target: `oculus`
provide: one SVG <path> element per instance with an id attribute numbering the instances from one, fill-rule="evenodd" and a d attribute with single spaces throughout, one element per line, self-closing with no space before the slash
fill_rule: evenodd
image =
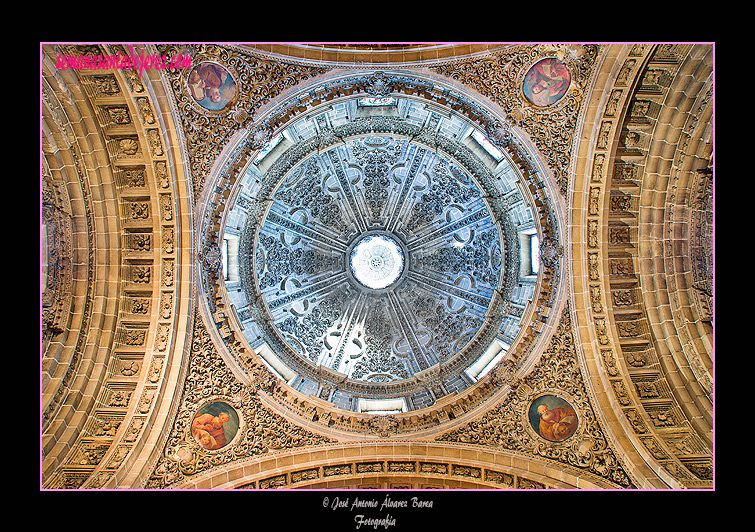
<path id="1" fill-rule="evenodd" d="M 385 288 L 399 280 L 404 270 L 404 254 L 399 245 L 394 238 L 384 234 L 366 236 L 358 240 L 349 255 L 349 266 L 352 275 L 360 284 L 370 289 L 377 290 Z"/>

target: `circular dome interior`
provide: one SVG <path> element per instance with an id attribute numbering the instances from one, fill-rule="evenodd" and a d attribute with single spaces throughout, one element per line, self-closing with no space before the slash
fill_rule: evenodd
<path id="1" fill-rule="evenodd" d="M 281 379 L 302 393 L 326 393 L 337 408 L 359 412 L 395 412 L 419 409 L 433 404 L 440 397 L 468 389 L 504 356 L 522 327 L 520 321 L 537 282 L 536 259 L 528 255 L 537 226 L 517 184 L 518 170 L 471 123 L 456 114 L 439 114 L 420 101 L 399 97 L 346 99 L 293 122 L 267 145 L 246 168 L 226 211 L 223 233 L 225 294 L 237 315 L 245 341 Z M 407 135 L 407 124 L 433 131 L 434 146 L 426 137 Z M 323 138 L 337 139 L 326 146 Z"/>

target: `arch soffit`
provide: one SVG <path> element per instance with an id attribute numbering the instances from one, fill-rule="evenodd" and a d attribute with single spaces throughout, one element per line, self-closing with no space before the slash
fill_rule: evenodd
<path id="1" fill-rule="evenodd" d="M 234 489 L 243 488 L 264 489 L 273 487 L 306 488 L 328 486 L 360 488 L 371 480 L 389 475 L 394 480 L 400 481 L 402 477 L 414 480 L 423 479 L 429 483 L 449 481 L 466 482 L 480 489 L 501 488 L 524 489 L 528 488 L 551 489 L 615 489 L 615 485 L 595 475 L 555 465 L 548 461 L 503 450 L 482 450 L 474 446 L 452 445 L 427 442 L 392 441 L 378 441 L 367 444 L 363 442 L 334 444 L 316 448 L 307 448 L 234 462 L 221 469 L 209 470 L 171 488 L 176 489 Z"/>
<path id="2" fill-rule="evenodd" d="M 176 393 L 180 366 L 173 363 L 174 357 L 185 359 L 184 348 L 189 328 L 184 326 L 191 313 L 181 305 L 191 306 L 192 283 L 183 281 L 191 276 L 190 246 L 182 244 L 192 241 L 190 200 L 178 185 L 184 170 L 177 114 L 165 104 L 170 101 L 156 72 L 148 71 L 140 78 L 132 71 L 77 71 L 55 67 L 57 54 L 95 54 L 114 51 L 119 45 L 43 45 L 43 79 L 55 86 L 53 91 L 76 108 L 62 109 L 58 100 L 49 96 L 53 118 L 64 133 L 68 131 L 68 144 L 58 142 L 58 158 L 74 157 L 73 165 L 82 180 L 96 172 L 100 177 L 91 181 L 85 200 L 92 204 L 84 211 L 95 218 L 89 225 L 89 248 L 110 258 L 95 261 L 117 271 L 111 275 L 98 266 L 94 274 L 108 278 L 108 283 L 94 283 L 94 287 L 118 287 L 117 297 L 95 296 L 107 305 L 107 314 L 115 319 L 104 319 L 98 314 L 85 315 L 91 323 L 110 324 L 111 329 L 99 331 L 98 345 L 113 345 L 106 360 L 96 362 L 110 378 L 95 378 L 98 391 L 78 390 L 86 397 L 93 395 L 99 404 L 113 404 L 108 412 L 95 408 L 79 419 L 92 428 L 120 419 L 121 430 L 99 444 L 98 452 L 104 455 L 99 465 L 70 465 L 70 459 L 57 454 L 58 467 L 45 478 L 46 487 L 102 487 L 116 476 L 112 465 L 139 461 L 135 449 L 154 449 L 161 433 L 138 430 L 167 414 L 161 409 L 175 402 L 164 398 Z M 71 429 L 66 434 L 78 435 L 69 455 L 75 457 L 87 452 L 92 443 Z M 114 394 L 139 396 L 139 401 L 113 403 Z M 118 482 L 128 484 L 126 468 L 118 470 Z M 76 115 L 75 127 L 58 119 Z M 157 330 L 154 341 L 147 339 L 146 330 Z M 142 295 L 155 293 L 152 303 Z M 134 380 L 133 368 L 143 368 Z M 102 229 L 113 225 L 117 230 Z"/>
<path id="3" fill-rule="evenodd" d="M 704 486 L 710 479 L 708 465 L 688 464 L 697 475 L 690 472 L 655 431 L 652 420 L 642 406 L 643 401 L 637 394 L 637 381 L 632 379 L 632 364 L 626 361 L 621 347 L 632 341 L 623 337 L 630 333 L 622 322 L 621 308 L 614 306 L 616 282 L 640 281 L 641 256 L 631 250 L 645 242 L 635 229 L 617 227 L 615 215 L 610 221 L 607 214 L 616 205 L 610 202 L 617 189 L 625 192 L 626 186 L 632 186 L 635 194 L 642 188 L 643 163 L 636 164 L 642 151 L 628 149 L 627 128 L 637 88 L 647 81 L 649 66 L 664 66 L 675 73 L 681 64 L 680 58 L 665 57 L 653 65 L 654 54 L 661 54 L 657 45 L 625 45 L 612 49 L 596 74 L 596 79 L 606 79 L 605 85 L 593 88 L 591 101 L 586 102 L 586 113 L 577 153 L 572 192 L 569 198 L 569 225 L 581 233 L 571 235 L 569 277 L 575 281 L 571 296 L 580 356 L 589 374 L 597 376 L 590 383 L 609 433 L 637 467 L 638 473 L 648 478 L 660 478 L 670 486 Z M 658 147 L 664 145 L 653 137 L 652 145 Z"/>

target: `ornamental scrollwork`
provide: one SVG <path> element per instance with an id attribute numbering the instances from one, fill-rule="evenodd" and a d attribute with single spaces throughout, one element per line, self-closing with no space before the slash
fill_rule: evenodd
<path id="1" fill-rule="evenodd" d="M 585 87 L 599 50 L 598 45 L 584 45 L 579 48 L 569 47 L 555 47 L 547 45 L 531 45 L 523 47 L 518 47 L 489 56 L 450 63 L 433 67 L 435 71 L 459 81 L 472 88 L 501 106 L 509 118 L 528 132 L 546 159 L 558 183 L 562 194 L 566 195 L 568 184 L 568 170 L 571 159 L 572 145 Z M 546 108 L 536 108 L 529 105 L 522 91 L 522 82 L 528 69 L 539 60 L 550 55 L 556 55 L 565 63 L 571 74 L 571 88 L 557 104 Z M 496 135 L 490 135 L 491 140 L 495 143 Z"/>
<path id="2" fill-rule="evenodd" d="M 514 381 L 504 366 L 492 378 L 511 382 L 511 390 L 501 402 L 482 416 L 435 439 L 440 441 L 482 445 L 488 447 L 505 449 L 557 461 L 602 477 L 622 487 L 633 487 L 632 481 L 608 443 L 589 401 L 575 348 L 571 320 L 567 306 L 563 313 L 560 323 L 541 359 L 526 377 Z M 566 398 L 573 407 L 579 421 L 577 429 L 570 437 L 558 442 L 550 441 L 539 434 L 533 427 L 529 417 L 528 410 L 533 401 L 545 394 Z"/>
<path id="3" fill-rule="evenodd" d="M 176 415 L 173 428 L 160 458 L 147 484 L 146 488 L 167 488 L 188 479 L 192 476 L 237 460 L 280 450 L 326 443 L 332 441 L 293 424 L 264 406 L 256 393 L 260 390 L 268 390 L 276 385 L 275 379 L 262 364 L 255 366 L 250 385 L 245 385 L 236 378 L 217 353 L 211 338 L 204 325 L 197 315 L 192 341 L 190 362 L 180 406 Z M 234 408 L 240 418 L 237 436 L 221 448 L 214 450 L 203 447 L 193 431 L 192 423 L 200 406 L 213 401 L 222 401 Z"/>
<path id="4" fill-rule="evenodd" d="M 327 68 L 313 67 L 271 60 L 240 53 L 218 45 L 208 44 L 180 45 L 157 45 L 158 51 L 163 55 L 174 56 L 180 54 L 192 57 L 192 64 L 197 65 L 203 62 L 211 62 L 222 66 L 234 79 L 238 96 L 232 104 L 220 111 L 209 111 L 197 105 L 189 93 L 188 78 L 192 69 L 169 69 L 165 72 L 173 92 L 186 136 L 186 141 L 194 183 L 194 194 L 198 195 L 215 159 L 234 133 L 251 122 L 260 106 L 287 88 L 315 75 L 325 72 Z M 263 137 L 268 133 L 262 133 L 257 137 Z"/>
<path id="5" fill-rule="evenodd" d="M 46 330 L 56 334 L 64 331 L 64 321 L 71 303 L 71 286 L 73 275 L 73 267 L 71 245 L 73 223 L 67 205 L 68 200 L 64 194 L 66 188 L 47 179 L 43 181 L 42 196 L 42 206 L 43 228 L 47 242 L 46 257 L 45 285 L 42 296 L 42 322 Z"/>
<path id="6" fill-rule="evenodd" d="M 293 178 L 295 185 L 278 190 L 274 197 L 290 207 L 305 207 L 312 217 L 318 219 L 323 225 L 340 233 L 346 230 L 346 224 L 340 207 L 333 196 L 324 192 L 319 185 L 323 180 L 322 170 L 315 156 L 307 160 L 306 167 L 298 169 L 300 175 Z"/>

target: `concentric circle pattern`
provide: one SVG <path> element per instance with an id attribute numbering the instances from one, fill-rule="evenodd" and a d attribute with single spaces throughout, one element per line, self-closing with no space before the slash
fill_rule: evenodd
<path id="1" fill-rule="evenodd" d="M 467 172 L 444 157 L 406 141 L 372 136 L 351 141 L 299 164 L 276 191 L 256 246 L 258 283 L 276 327 L 287 344 L 304 359 L 318 366 L 325 366 L 355 380 L 378 383 L 400 380 L 451 359 L 474 335 L 483 322 L 501 272 L 501 246 L 498 233 L 480 193 Z"/>
<path id="2" fill-rule="evenodd" d="M 538 276 L 520 270 L 527 249 L 521 245 L 536 228 L 531 212 L 516 183 L 519 174 L 506 157 L 488 152 L 479 131 L 455 115 L 444 117 L 413 101 L 397 98 L 379 101 L 383 108 L 361 107 L 354 99 L 334 103 L 315 121 L 307 117 L 292 123 L 247 166 L 224 220 L 227 260 L 224 296 L 234 308 L 242 337 L 267 365 L 293 389 L 306 395 L 316 395 L 342 409 L 361 412 L 418 410 L 432 405 L 441 397 L 466 390 L 503 358 L 520 333 L 523 313 L 534 292 Z"/>

